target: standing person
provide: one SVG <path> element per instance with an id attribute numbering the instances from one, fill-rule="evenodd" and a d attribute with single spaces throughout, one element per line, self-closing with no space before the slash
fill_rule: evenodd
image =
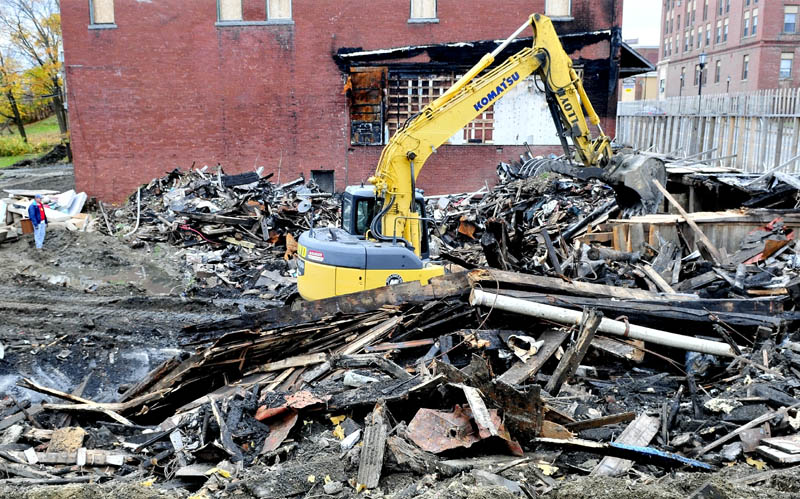
<path id="1" fill-rule="evenodd" d="M 42 196 L 36 193 L 34 201 L 30 205 L 28 209 L 28 215 L 34 227 L 34 237 L 36 248 L 41 251 L 45 237 L 45 228 L 47 223 L 47 219 L 45 213 L 45 209 L 42 203 Z"/>

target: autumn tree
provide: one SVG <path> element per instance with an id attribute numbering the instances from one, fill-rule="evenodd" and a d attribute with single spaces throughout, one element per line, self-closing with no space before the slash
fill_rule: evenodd
<path id="1" fill-rule="evenodd" d="M 0 106 L 0 115 L 13 121 L 18 128 L 20 135 L 25 142 L 28 141 L 21 112 L 19 103 L 23 93 L 23 76 L 14 60 L 8 56 L 6 51 L 0 48 L 0 92 L 5 99 Z"/>
<path id="2" fill-rule="evenodd" d="M 50 98 L 52 110 L 55 114 L 62 134 L 66 134 L 68 128 L 63 96 L 63 83 L 61 77 L 62 64 L 59 57 L 62 41 L 59 7 L 58 0 L 0 0 L 0 27 L 4 32 L 15 53 L 27 68 L 25 72 L 28 78 L 28 89 L 36 96 Z"/>

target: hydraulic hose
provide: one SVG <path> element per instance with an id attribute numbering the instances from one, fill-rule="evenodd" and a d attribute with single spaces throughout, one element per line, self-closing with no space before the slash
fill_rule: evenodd
<path id="1" fill-rule="evenodd" d="M 394 237 L 394 238 L 383 235 L 378 227 L 378 223 L 391 208 L 395 201 L 395 196 L 393 194 L 385 208 L 374 217 L 370 225 L 370 230 L 374 238 L 382 242 L 390 242 L 399 241 L 403 243 L 407 248 L 414 249 L 412 245 L 408 241 L 403 238 Z"/>

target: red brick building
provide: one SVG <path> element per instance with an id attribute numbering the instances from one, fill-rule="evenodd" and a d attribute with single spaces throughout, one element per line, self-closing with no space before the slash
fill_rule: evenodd
<path id="1" fill-rule="evenodd" d="M 797 86 L 799 74 L 797 66 L 800 44 L 800 0 L 664 0 L 662 14 L 662 38 L 659 64 L 660 98 L 680 95 L 697 95 L 699 88 L 699 54 L 706 53 L 708 62 L 703 73 L 703 94 L 728 93 Z"/>
<path id="2" fill-rule="evenodd" d="M 120 201 L 139 185 L 174 168 L 222 164 L 228 174 L 249 171 L 260 165 L 282 182 L 313 174 L 330 181 L 331 172 L 337 189 L 366 179 L 374 170 L 384 143 L 398 124 L 496 45 L 491 41 L 508 37 L 533 12 L 549 12 L 578 66 L 584 70 L 587 90 L 603 121 L 605 131 L 613 136 L 618 77 L 639 71 L 639 59 L 621 48 L 622 1 L 612 0 L 505 0 L 501 9 L 491 3 L 457 0 L 155 0 L 151 1 L 71 0 L 61 2 L 69 113 L 77 188 L 104 200 Z M 546 133 L 550 118 L 544 105 L 527 113 L 526 105 L 539 102 L 532 83 L 527 88 L 532 97 L 510 98 L 505 108 L 487 112 L 438 151 L 420 174 L 420 184 L 429 194 L 471 190 L 494 178 L 496 164 L 519 156 L 528 141 L 540 151 L 557 150 L 558 139 Z M 531 39 L 515 44 L 518 50 Z"/>

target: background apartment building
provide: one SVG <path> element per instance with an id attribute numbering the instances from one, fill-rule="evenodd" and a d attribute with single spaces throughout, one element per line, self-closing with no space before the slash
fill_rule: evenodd
<path id="1" fill-rule="evenodd" d="M 715 94 L 797 86 L 798 71 L 797 62 L 800 43 L 800 0 L 664 0 L 662 12 L 660 56 L 659 61 L 659 98 L 683 95 L 698 95 L 700 76 L 699 55 L 707 54 L 707 63 L 703 72 L 703 93 Z"/>

